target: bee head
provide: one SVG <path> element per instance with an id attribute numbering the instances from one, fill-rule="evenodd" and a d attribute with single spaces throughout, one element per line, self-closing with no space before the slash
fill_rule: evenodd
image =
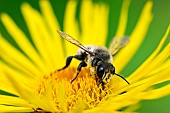
<path id="1" fill-rule="evenodd" d="M 109 78 L 110 78 L 112 74 L 115 74 L 115 67 L 110 63 L 104 63 L 100 64 L 97 68 L 97 75 L 99 79 L 99 82 L 102 83 L 107 83 Z"/>

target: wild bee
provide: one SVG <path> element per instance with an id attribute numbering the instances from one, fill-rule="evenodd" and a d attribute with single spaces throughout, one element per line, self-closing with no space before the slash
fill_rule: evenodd
<path id="1" fill-rule="evenodd" d="M 112 64 L 112 57 L 122 48 L 129 42 L 129 38 L 127 37 L 118 38 L 114 38 L 110 46 L 110 47 L 109 51 L 106 47 L 89 45 L 85 46 L 80 43 L 80 42 L 73 38 L 69 35 L 61 31 L 57 31 L 61 37 L 65 39 L 69 42 L 79 47 L 79 48 L 76 55 L 67 57 L 65 66 L 62 68 L 57 71 L 59 71 L 64 69 L 68 67 L 70 64 L 73 58 L 74 58 L 81 61 L 77 68 L 76 76 L 72 79 L 71 83 L 77 78 L 83 66 L 84 67 L 89 66 L 91 75 L 94 75 L 97 81 L 98 82 L 103 85 L 109 82 L 109 80 L 112 75 L 116 75 L 123 79 L 124 80 L 129 84 L 130 84 L 125 78 L 115 72 L 115 68 Z"/>

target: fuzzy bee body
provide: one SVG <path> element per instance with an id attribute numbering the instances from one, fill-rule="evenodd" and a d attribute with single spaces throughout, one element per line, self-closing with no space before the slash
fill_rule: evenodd
<path id="1" fill-rule="evenodd" d="M 93 52 L 95 55 L 88 54 L 87 52 L 79 48 L 77 52 L 77 55 L 85 56 L 84 63 L 85 61 L 90 69 L 90 72 L 92 76 L 93 74 L 96 79 L 99 79 L 97 75 L 97 71 L 98 65 L 100 65 L 102 63 L 112 63 L 112 56 L 109 52 L 106 47 L 100 46 L 89 45 L 85 46 L 88 50 Z M 104 81 L 106 82 L 108 82 L 108 81 L 110 77 L 111 76 L 105 77 L 108 78 Z M 98 59 L 97 62 L 93 59 Z M 99 64 L 94 64 L 97 63 Z M 104 80 L 104 78 L 102 79 Z"/>
<path id="2" fill-rule="evenodd" d="M 88 50 L 93 52 L 95 55 L 95 56 L 89 54 L 83 50 L 79 48 L 77 52 L 77 55 L 82 55 L 83 54 L 87 55 L 87 56 L 86 60 L 85 58 L 86 62 L 91 63 L 94 58 L 99 58 L 103 61 L 105 62 L 112 63 L 112 56 L 109 52 L 106 47 L 100 46 L 89 45 L 85 46 Z"/>
<path id="3" fill-rule="evenodd" d="M 64 69 L 68 67 L 70 64 L 73 58 L 77 59 L 81 61 L 78 67 L 77 68 L 76 76 L 74 78 L 71 82 L 73 82 L 77 77 L 82 67 L 84 67 L 88 66 L 90 68 L 90 72 L 92 76 L 93 75 L 97 82 L 103 85 L 109 82 L 110 79 L 112 75 L 116 75 L 120 77 L 126 81 L 129 85 L 129 82 L 124 78 L 120 75 L 115 73 L 115 68 L 112 64 L 113 58 L 112 60 L 112 56 L 116 54 L 118 51 L 120 49 L 126 45 L 129 40 L 128 38 L 124 37 L 119 39 L 115 38 L 112 42 L 110 47 L 112 48 L 108 50 L 106 47 L 100 46 L 89 45 L 85 46 L 83 45 L 78 41 L 73 38 L 69 35 L 63 32 L 59 31 L 58 32 L 60 35 L 62 37 L 71 43 L 79 47 L 79 48 L 76 55 L 67 57 L 66 61 L 66 65 L 63 68 L 59 69 L 59 71 Z"/>

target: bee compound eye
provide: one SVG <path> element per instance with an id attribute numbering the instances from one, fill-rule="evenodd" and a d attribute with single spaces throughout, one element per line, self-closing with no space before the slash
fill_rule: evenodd
<path id="1" fill-rule="evenodd" d="M 102 78 L 104 73 L 104 67 L 102 65 L 98 67 L 97 70 L 97 74 L 99 78 Z"/>

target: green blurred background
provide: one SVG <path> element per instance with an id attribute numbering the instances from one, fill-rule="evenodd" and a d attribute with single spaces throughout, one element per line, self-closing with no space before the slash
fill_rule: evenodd
<path id="1" fill-rule="evenodd" d="M 159 42 L 162 38 L 167 28 L 170 23 L 170 0 L 152 0 L 153 2 L 153 10 L 152 10 L 154 17 L 148 32 L 145 39 L 140 48 L 128 65 L 128 66 L 120 73 L 124 75 L 128 75 L 131 73 L 152 53 L 159 43 Z M 27 2 L 31 4 L 34 8 L 40 11 L 38 0 L 0 0 L 0 13 L 7 13 L 15 20 L 18 25 L 25 33 L 28 37 L 30 36 L 27 28 L 23 18 L 21 14 L 20 7 L 23 2 Z M 108 39 L 106 45 L 108 46 L 109 43 L 111 39 L 114 35 L 115 34 L 118 23 L 120 11 L 122 3 L 122 0 L 111 0 L 105 1 L 99 0 L 95 0 L 94 3 L 103 3 L 107 4 L 110 8 L 109 15 L 109 30 Z M 145 113 L 170 113 L 170 96 L 168 96 L 157 100 L 147 101 L 145 101 L 141 102 L 141 108 L 136 111 L 139 111 Z M 126 32 L 125 36 L 126 35 L 130 35 L 139 17 L 141 11 L 143 7 L 147 0 L 132 0 L 131 3 L 129 11 L 128 22 Z M 51 4 L 60 23 L 62 29 L 64 13 L 67 0 L 50 0 Z M 17 46 L 13 40 L 11 40 L 10 36 L 6 31 L 3 26 L 3 25 L 0 20 L 0 31 L 4 37 L 6 37 L 13 45 L 17 47 Z M 81 1 L 78 1 L 77 12 L 76 18 L 79 20 L 79 14 L 81 5 Z M 170 35 L 167 40 L 165 46 L 170 40 Z"/>

